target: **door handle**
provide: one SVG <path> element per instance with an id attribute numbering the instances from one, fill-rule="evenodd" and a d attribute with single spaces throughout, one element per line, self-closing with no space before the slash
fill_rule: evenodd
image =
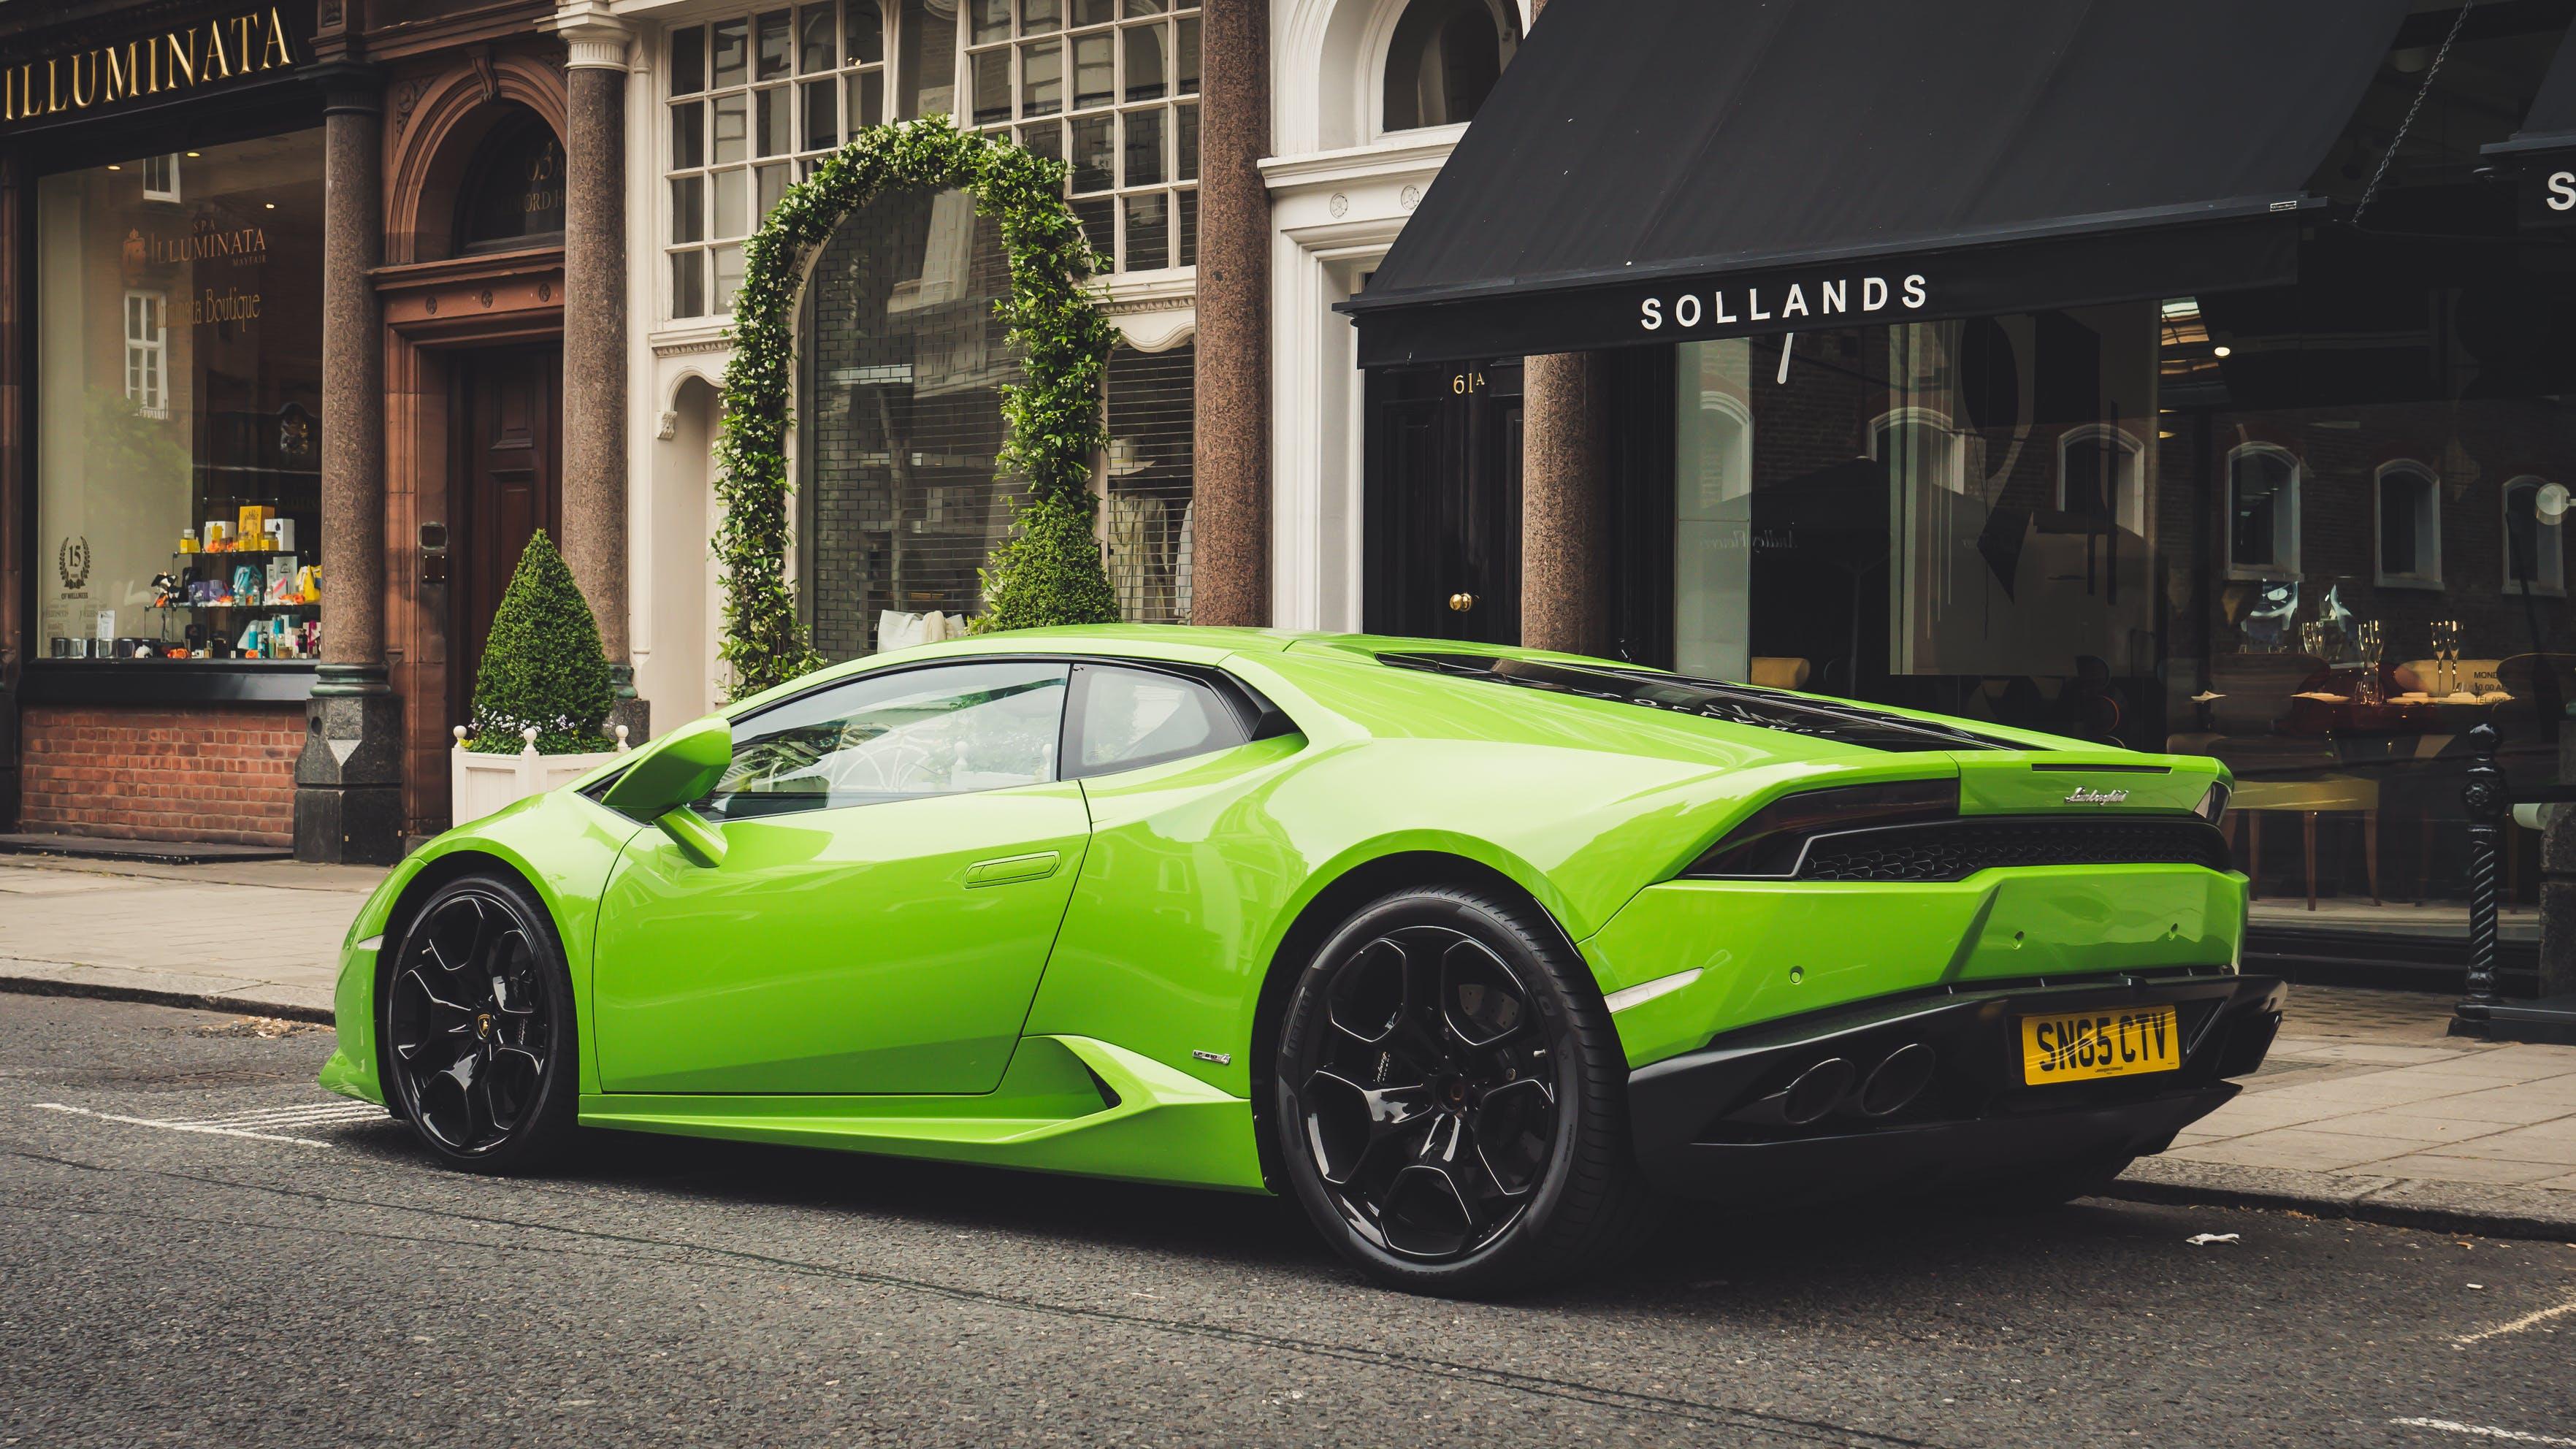
<path id="1" fill-rule="evenodd" d="M 1464 612 L 1473 608 L 1478 600 L 1474 594 L 1466 592 L 1456 592 L 1449 597 L 1448 606 L 1453 611 Z"/>
<path id="2" fill-rule="evenodd" d="M 965 887 L 974 888 L 1046 879 L 1056 872 L 1061 859 L 1058 852 L 1046 851 L 983 861 L 970 866 L 965 875 Z"/>

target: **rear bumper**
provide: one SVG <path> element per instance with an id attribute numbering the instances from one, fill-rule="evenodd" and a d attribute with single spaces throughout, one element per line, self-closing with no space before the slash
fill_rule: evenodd
<path id="1" fill-rule="evenodd" d="M 1934 1190 L 2008 1172 L 2149 1154 L 2165 1149 L 2176 1132 L 2225 1103 L 2240 1090 L 2231 1080 L 2259 1069 L 2279 1025 L 2286 989 L 2278 979 L 2213 972 L 2206 974 L 2113 975 L 2071 983 L 2005 983 L 1889 998 L 1722 1035 L 1704 1049 L 1654 1063 L 1630 1074 L 1630 1108 L 1638 1161 L 1650 1179 L 1669 1190 L 1707 1201 L 1767 1204 L 1843 1197 L 1881 1189 Z M 2041 1087 L 2022 1085 L 2016 1018 L 2028 1013 L 2110 1011 L 2147 1005 L 2174 1006 L 2182 1039 L 2182 1066 L 2159 1074 Z M 1794 1123 L 1784 1089 L 1818 1063 L 1838 1057 L 1852 1064 L 1856 1082 L 1902 1046 L 1929 1047 L 1935 1062 L 1928 1085 L 1904 1107 L 1877 1118 L 1864 1114 L 1855 1089 L 1810 1122 Z"/>

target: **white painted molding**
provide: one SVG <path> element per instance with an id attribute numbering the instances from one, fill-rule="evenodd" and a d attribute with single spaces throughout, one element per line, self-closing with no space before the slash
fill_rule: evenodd
<path id="1" fill-rule="evenodd" d="M 569 47 L 568 68 L 628 69 L 628 47 L 635 37 L 634 29 L 604 0 L 562 0 L 553 16 L 542 25 L 564 39 Z"/>

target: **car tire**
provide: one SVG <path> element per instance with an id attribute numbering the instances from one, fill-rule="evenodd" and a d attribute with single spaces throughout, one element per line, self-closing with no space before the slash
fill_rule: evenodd
<path id="1" fill-rule="evenodd" d="M 1539 909 L 1491 890 L 1441 885 L 1400 891 L 1367 904 L 1335 930 L 1303 968 L 1284 1014 L 1275 1060 L 1272 1121 L 1287 1176 L 1314 1225 L 1340 1253 L 1381 1283 L 1411 1291 L 1470 1297 L 1530 1291 L 1615 1262 L 1646 1230 L 1654 1202 L 1635 1166 L 1626 1110 L 1624 1051 L 1588 967 Z"/>
<path id="2" fill-rule="evenodd" d="M 557 1159 L 575 1131 L 578 1090 L 578 1036 L 565 956 L 548 912 L 522 881 L 500 873 L 477 873 L 443 884 L 410 919 L 383 979 L 377 1014 L 382 1078 L 388 1104 L 439 1162 L 458 1169 L 498 1174 L 539 1168 Z"/>

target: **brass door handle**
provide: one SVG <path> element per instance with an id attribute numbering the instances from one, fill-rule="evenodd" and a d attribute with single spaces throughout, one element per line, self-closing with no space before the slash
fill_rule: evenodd
<path id="1" fill-rule="evenodd" d="M 1449 597 L 1448 605 L 1453 611 L 1464 612 L 1473 608 L 1477 601 L 1476 596 L 1466 592 L 1456 592 Z"/>

